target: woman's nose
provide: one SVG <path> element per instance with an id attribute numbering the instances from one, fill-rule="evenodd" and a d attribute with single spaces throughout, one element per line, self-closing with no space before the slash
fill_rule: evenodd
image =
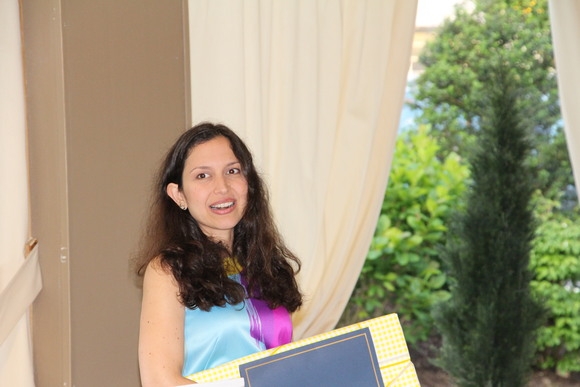
<path id="1" fill-rule="evenodd" d="M 214 191 L 217 193 L 227 192 L 228 186 L 227 181 L 225 177 L 220 175 L 216 178 L 215 182 Z"/>

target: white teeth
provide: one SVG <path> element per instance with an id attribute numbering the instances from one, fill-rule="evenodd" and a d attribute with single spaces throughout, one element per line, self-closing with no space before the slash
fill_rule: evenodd
<path id="1" fill-rule="evenodd" d="M 215 205 L 211 206 L 211 208 L 217 209 L 221 209 L 228 208 L 232 206 L 233 206 L 234 202 L 224 202 L 226 203 L 222 203 Z"/>

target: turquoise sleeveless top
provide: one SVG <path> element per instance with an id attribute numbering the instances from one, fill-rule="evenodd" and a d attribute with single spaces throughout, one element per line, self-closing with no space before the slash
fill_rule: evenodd
<path id="1" fill-rule="evenodd" d="M 213 306 L 209 311 L 185 308 L 184 335 L 184 362 L 182 372 L 182 376 L 188 376 L 194 373 L 208 369 L 250 354 L 289 343 L 292 339 L 292 324 L 289 312 L 283 306 L 271 310 L 264 301 L 250 298 L 239 304 L 235 305 L 226 304 L 222 307 Z M 242 276 L 238 273 L 229 277 L 245 286 Z"/>

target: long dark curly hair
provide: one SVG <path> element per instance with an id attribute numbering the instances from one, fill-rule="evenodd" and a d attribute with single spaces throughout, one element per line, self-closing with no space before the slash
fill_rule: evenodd
<path id="1" fill-rule="evenodd" d="M 137 274 L 142 276 L 151 261 L 157 258 L 162 268 L 172 273 L 178 285 L 181 302 L 188 308 L 199 308 L 207 311 L 212 307 L 243 302 L 246 296 L 263 299 L 272 309 L 283 305 L 290 313 L 295 311 L 302 305 L 302 296 L 296 281 L 296 275 L 300 268 L 300 261 L 286 246 L 276 227 L 269 204 L 267 190 L 255 167 L 251 153 L 241 139 L 230 129 L 223 125 L 204 122 L 199 124 L 182 134 L 167 154 L 157 174 L 148 221 L 143 234 L 139 251 L 134 261 Z M 182 189 L 182 178 L 185 161 L 194 147 L 219 136 L 228 138 L 232 150 L 241 165 L 248 187 L 247 205 L 243 217 L 234 229 L 232 252 L 226 246 L 207 237 L 189 212 L 181 210 L 165 191 L 169 183 L 175 183 Z M 243 286 L 228 277 L 224 261 L 229 257 L 235 257 L 242 269 L 242 274 L 247 284 L 247 294 Z"/>

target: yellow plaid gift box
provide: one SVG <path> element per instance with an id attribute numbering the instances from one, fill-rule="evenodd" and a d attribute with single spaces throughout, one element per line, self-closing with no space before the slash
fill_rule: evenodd
<path id="1" fill-rule="evenodd" d="M 297 348 L 360 329 L 368 327 L 371 333 L 384 384 L 390 387 L 415 387 L 420 386 L 415 369 L 410 357 L 403 332 L 397 314 L 394 313 L 337 329 L 254 354 L 235 360 L 214 368 L 189 375 L 188 378 L 197 382 L 211 382 L 228 379 L 240 378 L 239 365 Z"/>

